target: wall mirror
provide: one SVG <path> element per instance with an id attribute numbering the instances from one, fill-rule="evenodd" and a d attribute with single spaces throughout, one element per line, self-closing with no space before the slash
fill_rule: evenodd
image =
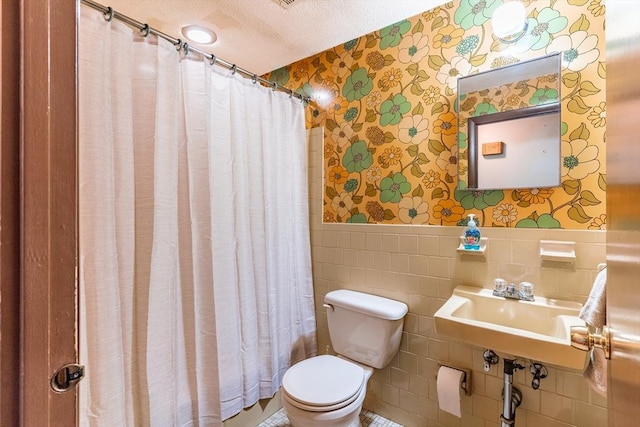
<path id="1" fill-rule="evenodd" d="M 551 55 L 460 78 L 458 82 L 458 136 L 459 152 L 458 167 L 459 189 L 482 190 L 553 187 L 560 185 L 560 134 L 561 130 L 560 105 L 560 53 Z"/>

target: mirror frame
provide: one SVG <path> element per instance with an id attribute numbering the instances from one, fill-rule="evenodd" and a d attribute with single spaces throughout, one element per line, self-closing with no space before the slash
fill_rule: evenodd
<path id="1" fill-rule="evenodd" d="M 477 167 L 477 125 L 528 117 L 545 114 L 558 114 L 558 145 L 561 146 L 561 102 L 562 58 L 560 52 L 555 52 L 547 55 L 518 62 L 501 67 L 488 70 L 458 78 L 457 89 L 458 136 L 457 140 L 458 148 L 458 190 L 478 190 L 477 185 L 478 172 Z M 558 100 L 544 104 L 524 106 L 495 113 L 470 116 L 461 111 L 462 99 L 470 94 L 512 83 L 545 76 L 554 73 L 557 77 Z M 471 135 L 471 125 L 475 125 L 475 132 L 473 141 Z M 506 184 L 499 189 L 512 189 L 510 185 Z M 466 126 L 466 134 L 461 131 Z M 562 158 L 558 157 L 558 166 Z M 475 181 L 472 183 L 472 174 Z"/>

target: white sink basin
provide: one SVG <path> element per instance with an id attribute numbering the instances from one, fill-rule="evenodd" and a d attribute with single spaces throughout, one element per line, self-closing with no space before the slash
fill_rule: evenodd
<path id="1" fill-rule="evenodd" d="M 445 336 L 516 357 L 526 358 L 539 362 L 577 370 L 584 370 L 588 360 L 588 353 L 571 347 L 570 338 L 570 327 L 576 325 L 584 326 L 585 322 L 578 317 L 582 305 L 575 302 L 544 298 L 536 296 L 533 302 L 514 300 L 493 296 L 491 289 L 466 286 L 459 286 L 454 289 L 453 294 L 434 315 L 436 332 Z"/>

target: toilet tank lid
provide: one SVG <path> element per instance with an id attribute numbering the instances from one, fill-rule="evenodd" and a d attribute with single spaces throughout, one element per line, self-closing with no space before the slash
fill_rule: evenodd
<path id="1" fill-rule="evenodd" d="M 325 303 L 341 307 L 365 314 L 388 320 L 397 320 L 402 318 L 406 315 L 408 308 L 406 304 L 402 302 L 378 296 L 360 292 L 342 289 L 329 292 L 325 295 Z"/>

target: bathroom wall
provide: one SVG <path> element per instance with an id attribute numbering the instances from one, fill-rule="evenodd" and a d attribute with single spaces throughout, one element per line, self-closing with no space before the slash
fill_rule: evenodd
<path id="1" fill-rule="evenodd" d="M 314 137 L 309 150 L 312 257 L 320 352 L 331 352 L 322 300 L 327 291 L 340 288 L 359 290 L 404 301 L 409 307 L 400 352 L 388 367 L 373 374 L 364 407 L 405 426 L 436 427 L 498 427 L 501 410 L 502 375 L 495 366 L 487 375 L 482 371 L 482 349 L 437 335 L 432 316 L 460 283 L 487 287 L 496 276 L 515 282 L 527 280 L 537 285 L 535 294 L 584 302 L 595 279 L 597 264 L 605 261 L 605 132 L 606 124 L 604 42 L 604 3 L 599 0 L 523 0 L 537 39 L 506 47 L 491 37 L 490 15 L 502 0 L 458 0 L 272 72 L 270 79 L 312 97 L 307 119 Z M 456 191 L 456 155 L 455 85 L 445 74 L 466 74 L 544 55 L 560 44 L 568 51 L 562 74 L 563 156 L 562 187 L 462 193 Z M 591 390 L 581 373 L 549 366 L 549 375 L 538 390 L 532 390 L 528 371 L 515 374 L 515 385 L 523 392 L 523 401 L 517 412 L 518 427 L 606 427 L 606 399 Z M 462 399 L 463 413 L 461 420 L 438 409 L 435 374 L 439 362 L 473 369 L 473 395 Z M 477 213 L 481 221 L 483 236 L 489 237 L 486 257 L 460 256 L 456 250 L 462 228 L 454 226 L 468 213 Z M 543 239 L 576 241 L 577 260 L 574 265 L 541 263 L 538 242 Z M 392 178 L 400 197 L 389 192 L 383 177 Z"/>
<path id="2" fill-rule="evenodd" d="M 399 224 L 461 225 L 468 213 L 475 213 L 482 226 L 513 228 L 554 228 L 599 230 L 606 227 L 605 194 L 606 189 L 605 148 L 606 113 L 605 92 L 604 1 L 597 0 L 523 0 L 528 16 L 528 33 L 514 44 L 502 43 L 492 35 L 491 16 L 502 0 L 456 0 L 275 71 L 268 78 L 287 87 L 310 96 L 313 100 L 308 109 L 308 127 L 321 125 L 326 129 L 323 148 L 324 165 L 323 218 L 325 222 Z M 552 188 L 509 189 L 490 191 L 462 191 L 457 189 L 457 128 L 456 83 L 458 77 L 545 55 L 563 50 L 561 85 L 562 122 L 561 186 Z M 536 98 L 534 87 L 522 83 L 506 99 Z"/>
<path id="3" fill-rule="evenodd" d="M 605 262 L 605 231 L 508 229 L 486 227 L 481 230 L 488 239 L 486 257 L 461 256 L 456 252 L 461 227 L 341 224 L 322 223 L 322 167 L 323 163 L 322 128 L 313 128 L 311 132 L 310 161 L 311 236 L 319 352 L 331 352 L 322 299 L 328 290 L 343 288 L 363 291 L 400 300 L 409 305 L 400 351 L 388 367 L 376 372 L 370 381 L 364 407 L 404 426 L 426 427 L 498 427 L 501 410 L 502 373 L 494 366 L 487 375 L 482 370 L 482 348 L 451 340 L 437 334 L 434 329 L 433 314 L 451 294 L 454 287 L 461 284 L 489 287 L 492 279 L 498 276 L 516 282 L 526 280 L 535 284 L 537 295 L 585 302 L 599 263 Z M 513 380 L 523 394 L 523 401 L 517 412 L 517 427 L 607 427 L 606 399 L 591 390 L 581 373 L 548 366 L 549 376 L 543 379 L 539 390 L 532 390 L 530 372 L 518 371 Z M 436 373 L 438 362 L 473 369 L 473 395 L 463 396 L 461 420 L 438 409 L 436 391 Z M 539 254 L 540 239 L 566 240 L 575 241 L 577 261 L 574 265 L 542 263 Z"/>

